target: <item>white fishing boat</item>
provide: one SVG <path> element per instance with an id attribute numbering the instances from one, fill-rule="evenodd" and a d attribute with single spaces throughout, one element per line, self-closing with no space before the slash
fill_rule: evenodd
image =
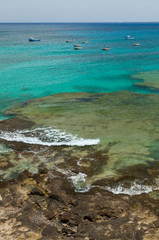
<path id="1" fill-rule="evenodd" d="M 135 38 L 130 36 L 130 35 L 128 35 L 123 38 L 126 40 L 133 40 Z"/>

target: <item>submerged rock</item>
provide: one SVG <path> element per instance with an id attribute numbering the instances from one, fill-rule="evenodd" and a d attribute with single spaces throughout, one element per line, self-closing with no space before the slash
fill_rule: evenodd
<path id="1" fill-rule="evenodd" d="M 151 72 L 146 72 L 140 73 L 136 75 L 131 76 L 133 77 L 131 78 L 136 79 L 140 80 L 140 81 L 134 84 L 134 85 L 142 87 L 155 92 L 159 92 L 159 72 L 157 71 L 149 71 Z"/>

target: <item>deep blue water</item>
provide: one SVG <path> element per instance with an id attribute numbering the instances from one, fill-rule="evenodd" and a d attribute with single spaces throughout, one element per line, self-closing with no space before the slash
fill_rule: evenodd
<path id="1" fill-rule="evenodd" d="M 63 92 L 114 92 L 123 90 L 134 91 L 142 93 L 149 93 L 151 90 L 144 90 L 133 85 L 137 80 L 133 80 L 131 76 L 140 72 L 159 70 L 159 23 L 118 23 L 114 24 L 110 23 L 67 23 L 45 24 L 0 24 L 0 108 L 2 113 L 5 108 L 11 107 L 14 104 L 25 101 L 27 99 L 35 98 Z M 42 40 L 39 42 L 30 43 L 27 39 L 31 36 Z M 73 44 L 80 43 L 83 48 L 82 50 L 74 50 Z M 124 40 L 123 38 L 128 34 L 136 38 L 134 40 Z M 135 47 L 131 45 L 135 42 L 140 42 L 140 47 Z M 110 51 L 102 51 L 102 48 L 110 46 Z M 66 43 L 66 40 L 73 40 L 73 43 Z M 86 40 L 90 42 L 87 44 L 81 44 Z"/>

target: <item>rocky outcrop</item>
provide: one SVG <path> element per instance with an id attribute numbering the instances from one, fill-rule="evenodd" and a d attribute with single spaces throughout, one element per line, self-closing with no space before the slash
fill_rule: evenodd
<path id="1" fill-rule="evenodd" d="M 72 185 L 68 181 L 65 176 L 54 171 L 51 175 L 44 169 L 37 174 L 33 175 L 26 171 L 21 174 L 17 179 L 0 182 L 1 191 L 0 204 L 1 219 L 0 230 L 0 239 L 27 239 L 56 240 L 60 239 L 95 240 L 116 239 L 125 240 L 132 239 L 136 240 L 139 239 L 150 240 L 159 238 L 159 214 L 158 207 L 159 201 L 151 198 L 145 194 L 138 196 L 116 195 L 107 191 L 97 188 L 92 189 L 87 193 L 75 193 Z"/>

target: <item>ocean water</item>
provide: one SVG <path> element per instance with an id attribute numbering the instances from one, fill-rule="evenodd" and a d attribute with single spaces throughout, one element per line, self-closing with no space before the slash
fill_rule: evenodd
<path id="1" fill-rule="evenodd" d="M 155 171 L 159 164 L 159 153 L 158 148 L 159 144 L 158 135 L 159 129 L 158 124 L 159 102 L 158 95 L 149 93 L 159 93 L 158 87 L 159 71 L 159 23 L 71 23 L 41 24 L 0 24 L 0 121 L 6 117 L 3 113 L 7 110 L 17 106 L 13 112 L 31 120 L 35 123 L 34 129 L 6 131 L 0 131 L 0 161 L 2 168 L 0 172 L 0 177 L 7 179 L 15 177 L 24 170 L 37 173 L 39 164 L 43 163 L 50 170 L 58 166 L 58 170 L 65 173 L 74 186 L 76 191 L 84 192 L 93 187 L 100 186 L 116 194 L 120 193 L 133 195 L 158 191 L 158 175 Z M 23 148 L 18 153 L 18 163 L 17 159 L 17 152 L 3 144 L 3 141 L 31 144 L 30 150 Z M 80 43 L 83 49 L 78 51 L 73 49 L 75 43 Z M 42 40 L 39 42 L 28 42 L 30 36 Z M 144 80 L 151 84 L 147 87 L 137 84 Z M 35 99 L 28 105 L 21 105 L 26 99 Z M 125 35 L 131 35 L 135 40 L 124 40 Z M 56 152 L 52 149 L 60 146 L 62 150 Z M 140 46 L 134 48 L 133 43 L 140 42 Z M 106 47 L 110 47 L 110 51 L 102 51 Z M 57 93 L 64 93 L 51 97 L 46 97 Z M 66 40 L 73 40 L 73 43 L 66 43 Z M 89 40 L 88 44 L 81 43 Z M 60 165 L 63 160 L 66 164 Z M 71 172 L 75 168 L 79 170 Z M 35 100 L 40 97 L 45 97 L 40 99 Z"/>
<path id="2" fill-rule="evenodd" d="M 143 93 L 150 93 L 152 89 L 145 89 L 132 85 L 140 79 L 132 79 L 132 75 L 148 71 L 155 71 L 159 69 L 159 24 L 155 23 L 127 23 L 123 24 L 119 23 L 114 24 L 108 23 L 59 23 L 55 24 L 0 24 L 0 114 L 2 120 L 2 114 L 5 109 L 9 108 L 18 103 L 29 99 L 46 96 L 57 93 L 72 92 L 113 92 L 125 90 Z M 41 39 L 41 41 L 30 43 L 27 39 L 31 36 Z M 74 50 L 73 44 L 80 43 L 83 48 L 81 51 Z M 124 40 L 123 38 L 128 34 L 135 37 L 135 40 Z M 142 46 L 138 47 L 131 46 L 135 42 L 140 42 Z M 110 46 L 110 51 L 102 51 L 102 48 Z M 66 40 L 73 40 L 73 43 L 66 43 Z M 81 44 L 87 40 L 90 44 Z"/>

